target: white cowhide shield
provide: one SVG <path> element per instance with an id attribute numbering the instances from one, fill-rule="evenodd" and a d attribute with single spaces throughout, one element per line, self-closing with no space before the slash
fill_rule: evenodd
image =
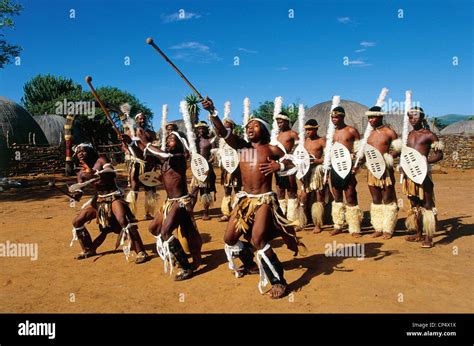
<path id="1" fill-rule="evenodd" d="M 366 144 L 364 150 L 366 161 L 366 165 L 369 170 L 377 179 L 381 179 L 386 169 L 386 164 L 382 154 L 381 154 L 379 150 L 369 144 Z"/>
<path id="2" fill-rule="evenodd" d="M 221 148 L 219 152 L 222 166 L 228 173 L 232 174 L 237 168 L 239 164 L 239 156 L 238 152 L 226 143 L 221 147 Z"/>
<path id="3" fill-rule="evenodd" d="M 197 153 L 192 153 L 191 160 L 191 170 L 195 178 L 202 182 L 204 182 L 207 178 L 209 167 L 207 160 L 201 155 Z"/>
<path id="4" fill-rule="evenodd" d="M 405 145 L 402 149 L 400 157 L 400 164 L 406 176 L 416 183 L 418 184 L 422 184 L 427 174 L 428 170 L 427 160 L 426 157 L 414 149 L 406 146 Z"/>
<path id="5" fill-rule="evenodd" d="M 296 160 L 297 171 L 296 174 L 297 179 L 302 179 L 307 173 L 310 167 L 310 158 L 309 154 L 305 148 L 304 149 L 304 145 L 298 145 L 294 151 L 293 154 Z"/>
<path id="6" fill-rule="evenodd" d="M 335 142 L 332 146 L 330 156 L 331 154 L 331 166 L 339 176 L 343 179 L 349 174 L 352 166 L 352 162 L 351 155 L 349 151 L 345 146 L 338 142 Z"/>
<path id="7" fill-rule="evenodd" d="M 160 174 L 158 171 L 152 170 L 154 171 L 146 172 L 138 177 L 140 178 L 139 179 L 142 184 L 149 187 L 153 187 L 159 185 L 160 183 Z"/>

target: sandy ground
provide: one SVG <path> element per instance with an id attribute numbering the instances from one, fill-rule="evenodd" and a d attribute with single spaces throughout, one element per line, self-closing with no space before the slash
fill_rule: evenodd
<path id="1" fill-rule="evenodd" d="M 281 300 L 271 300 L 268 295 L 261 295 L 257 289 L 258 276 L 254 275 L 236 279 L 227 266 L 222 241 L 225 224 L 217 221 L 222 191 L 219 184 L 217 202 L 214 206 L 212 221 L 200 221 L 200 205 L 196 206 L 197 223 L 203 238 L 203 264 L 191 280 L 175 283 L 169 275 L 164 273 L 161 258 L 154 256 L 150 262 L 139 265 L 126 261 L 122 252 L 113 252 L 116 236 L 110 235 L 99 250 L 100 256 L 80 261 L 72 259 L 81 251 L 77 242 L 70 248 L 71 221 L 82 203 L 70 208 L 68 198 L 43 186 L 9 190 L 0 194 L 0 243 L 38 243 L 38 259 L 34 261 L 27 257 L 0 257 L 0 311 L 20 313 L 83 313 L 92 312 L 206 313 L 265 312 L 273 313 L 366 312 L 398 313 L 407 312 L 474 312 L 474 272 L 473 268 L 474 232 L 474 220 L 472 203 L 474 170 L 462 172 L 451 170 L 446 174 L 434 174 L 439 220 L 434 249 L 422 249 L 419 243 L 408 243 L 403 239 L 406 204 L 400 211 L 396 234 L 391 240 L 373 239 L 366 235 L 356 241 L 347 233 L 333 237 L 328 234 L 329 226 L 320 235 L 314 235 L 309 228 L 298 233 L 308 248 L 308 256 L 294 258 L 279 239 L 272 243 L 284 265 L 286 278 L 290 285 L 291 293 Z M 365 259 L 361 260 L 351 257 L 325 257 L 325 246 L 334 241 L 345 246 L 355 243 L 364 244 Z M 364 232 L 371 232 L 368 220 L 370 199 L 365 181 L 365 173 L 361 171 L 358 188 L 361 208 L 365 211 Z M 148 221 L 140 221 L 139 228 L 149 253 L 154 247 L 154 237 L 147 232 Z M 98 233 L 98 226 L 94 222 L 88 228 L 94 238 Z M 139 216 L 143 215 L 143 191 L 139 198 Z M 47 177 L 38 177 L 34 183 L 47 183 Z M 403 197 L 397 182 L 398 199 Z M 160 190 L 160 200 L 164 201 L 164 192 Z M 62 177 L 62 181 L 73 181 Z"/>

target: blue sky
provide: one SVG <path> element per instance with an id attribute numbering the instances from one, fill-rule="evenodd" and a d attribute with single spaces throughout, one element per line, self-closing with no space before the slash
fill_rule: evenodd
<path id="1" fill-rule="evenodd" d="M 71 78 L 88 90 L 83 77 L 91 74 L 95 87 L 114 86 L 134 94 L 155 112 L 154 127 L 159 128 L 162 104 L 169 104 L 170 120 L 179 118 L 179 101 L 190 92 L 189 88 L 155 51 L 144 42 L 150 35 L 191 81 L 203 95 L 209 95 L 221 111 L 226 100 L 232 102 L 232 117 L 240 122 L 244 97 L 249 96 L 254 109 L 261 102 L 283 96 L 285 104 L 297 101 L 309 106 L 329 100 L 334 93 L 369 106 L 373 105 L 381 88 L 385 86 L 390 89 L 389 96 L 393 102 L 404 101 L 405 90 L 412 89 L 414 101 L 419 101 L 429 115 L 457 114 L 474 114 L 473 87 L 473 2 L 468 0 L 450 1 L 346 1 L 281 1 L 259 0 L 234 1 L 108 0 L 16 0 L 24 5 L 24 11 L 15 19 L 16 29 L 5 31 L 8 41 L 23 46 L 20 66 L 10 65 L 0 71 L 0 94 L 18 102 L 22 96 L 24 83 L 36 75 L 49 73 Z M 239 56 L 240 64 L 234 67 L 234 58 Z M 130 66 L 123 64 L 127 55 L 130 59 Z M 75 19 L 70 18 L 71 9 L 75 10 Z M 453 66 L 453 57 L 457 57 L 459 63 Z M 179 17 L 180 10 L 184 10 L 184 18 Z M 348 58 L 349 64 L 344 65 L 344 57 Z"/>

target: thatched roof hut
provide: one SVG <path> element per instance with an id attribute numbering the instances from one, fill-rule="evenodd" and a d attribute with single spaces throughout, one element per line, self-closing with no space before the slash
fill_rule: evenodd
<path id="1" fill-rule="evenodd" d="M 464 120 L 466 121 L 462 121 L 456 122 L 448 126 L 441 131 L 441 135 L 457 135 L 474 136 L 474 120 Z"/>
<path id="2" fill-rule="evenodd" d="M 5 146 L 7 147 L 13 144 L 24 144 L 47 145 L 48 142 L 41 128 L 29 113 L 20 105 L 4 97 L 0 96 L 0 146 Z"/>

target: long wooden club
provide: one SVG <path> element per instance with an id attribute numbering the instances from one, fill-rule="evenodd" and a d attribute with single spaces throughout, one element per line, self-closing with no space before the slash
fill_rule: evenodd
<path id="1" fill-rule="evenodd" d="M 154 42 L 152 38 L 147 38 L 146 42 L 153 47 L 178 74 L 188 85 L 199 98 L 201 102 L 204 99 L 194 86 L 192 84 L 184 75 L 179 69 L 166 55 Z"/>

